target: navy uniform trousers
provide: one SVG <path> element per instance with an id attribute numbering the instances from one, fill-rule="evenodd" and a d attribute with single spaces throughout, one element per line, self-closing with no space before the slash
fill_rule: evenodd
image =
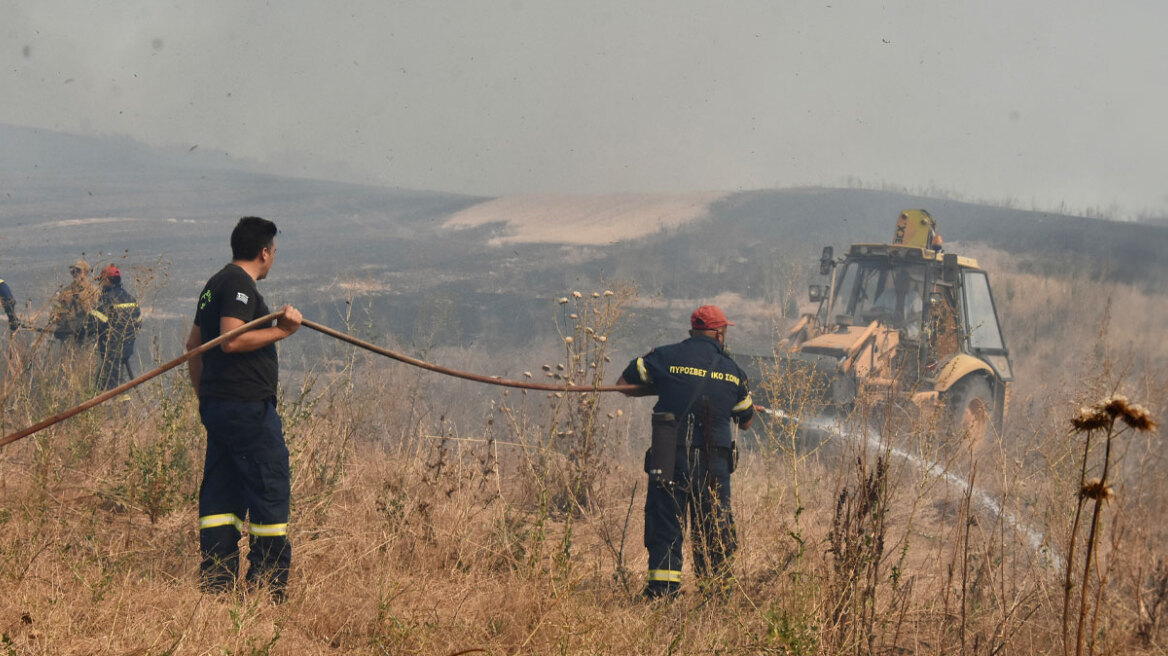
<path id="1" fill-rule="evenodd" d="M 291 544 L 287 538 L 290 492 L 289 457 L 274 399 L 252 402 L 205 398 L 200 401 L 200 415 L 207 432 L 207 450 L 199 503 L 199 517 L 202 583 L 210 591 L 228 591 L 234 589 L 239 569 L 239 545 L 245 517 L 250 519 L 247 581 L 271 586 L 273 594 L 279 598 L 286 586 L 291 558 Z"/>
<path id="2" fill-rule="evenodd" d="M 702 446 L 685 446 L 684 440 L 679 440 L 672 485 L 651 482 L 647 491 L 645 521 L 645 545 L 649 554 L 649 569 L 646 596 L 675 596 L 680 590 L 683 558 L 683 530 L 687 520 L 690 527 L 695 574 L 703 586 L 712 583 L 725 587 L 729 585 L 730 562 L 737 545 L 731 508 L 731 448 L 713 447 L 708 454 Z"/>
<path id="3" fill-rule="evenodd" d="M 97 375 L 97 385 L 99 390 L 108 390 L 113 389 L 121 384 L 121 375 L 123 370 L 132 376 L 132 372 L 130 368 L 130 360 L 133 354 L 134 341 L 131 340 L 120 345 L 102 343 L 98 343 L 98 351 L 100 362 Z"/>

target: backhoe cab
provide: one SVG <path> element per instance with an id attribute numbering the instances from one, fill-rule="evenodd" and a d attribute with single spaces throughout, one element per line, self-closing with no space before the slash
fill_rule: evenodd
<path id="1" fill-rule="evenodd" d="M 778 402 L 823 404 L 839 409 L 850 408 L 860 399 L 914 406 L 925 412 L 941 411 L 949 428 L 963 431 L 977 443 L 991 430 L 1001 430 L 1013 371 L 986 273 L 973 258 L 943 253 L 935 221 L 925 210 L 904 210 L 898 218 L 894 240 L 889 244 L 853 244 L 844 257 L 834 260 L 830 246 L 824 249 L 819 268 L 827 283 L 810 286 L 810 300 L 818 305 L 815 312 L 804 315 L 779 344 L 788 381 L 801 389 L 773 395 Z M 787 407 L 788 414 L 809 409 Z"/>

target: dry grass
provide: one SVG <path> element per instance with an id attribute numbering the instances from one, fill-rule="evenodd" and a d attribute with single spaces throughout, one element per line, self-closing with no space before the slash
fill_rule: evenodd
<path id="1" fill-rule="evenodd" d="M 647 436 L 646 400 L 569 398 L 468 387 L 338 350 L 328 370 L 311 371 L 284 392 L 281 408 L 293 460 L 293 576 L 289 602 L 273 607 L 263 595 L 203 596 L 197 590 L 196 502 L 203 438 L 192 395 L 177 375 L 148 385 L 125 407 L 104 406 L 0 452 L 0 654 L 399 654 L 510 653 L 934 654 L 1056 653 L 1062 651 L 1064 573 L 1056 559 L 1068 553 L 1082 470 L 1097 468 L 1099 452 L 1069 430 L 1072 411 L 1098 389 L 1121 387 L 1162 420 L 1168 373 L 1164 368 L 1082 366 L 1074 385 L 1020 385 L 1028 409 L 1012 418 L 1009 439 L 976 469 L 961 464 L 960 444 L 941 450 L 928 426 L 900 428 L 889 444 L 942 461 L 943 470 L 927 470 L 887 448 L 872 450 L 836 439 L 814 450 L 779 423 L 739 436 L 747 447 L 735 480 L 734 510 L 743 543 L 734 567 L 738 586 L 725 602 L 699 594 L 686 565 L 685 594 L 675 604 L 645 603 L 637 596 L 644 577 L 642 448 Z M 1095 628 L 1084 643 L 1098 653 L 1164 653 L 1168 596 L 1163 439 L 1155 433 L 1117 440 L 1107 481 L 1115 496 L 1101 509 L 1088 602 Z M 556 308 L 567 343 L 548 353 L 548 377 L 537 361 L 524 366 L 540 377 L 612 380 L 602 336 L 620 316 L 610 297 L 585 294 Z M 6 393 L 5 425 L 41 416 L 60 396 L 81 395 L 77 384 L 43 373 Z M 1038 343 L 1031 353 L 1062 353 L 1067 368 L 1096 350 L 1115 351 L 1114 337 L 1084 323 L 1057 349 Z M 1005 513 L 986 510 L 977 490 L 992 488 Z M 490 372 L 497 359 L 467 353 L 470 368 Z M 1026 357 L 1018 368 L 1030 372 L 1056 366 Z M 1026 528 L 1045 536 L 1048 550 L 1033 549 Z M 973 477 L 973 487 L 946 478 L 944 470 Z M 1028 325 L 1007 326 L 1015 348 Z M 1033 290 L 1018 279 L 1015 307 Z"/>

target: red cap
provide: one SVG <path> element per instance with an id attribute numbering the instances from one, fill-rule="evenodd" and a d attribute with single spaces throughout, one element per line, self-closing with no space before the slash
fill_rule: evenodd
<path id="1" fill-rule="evenodd" d="M 712 330 L 726 326 L 732 326 L 736 324 L 729 321 L 721 309 L 713 305 L 704 305 L 695 310 L 691 317 L 691 328 L 697 330 Z"/>
<path id="2" fill-rule="evenodd" d="M 104 268 L 100 274 L 100 278 L 107 279 L 114 277 L 121 277 L 121 272 L 119 268 L 112 264 Z"/>

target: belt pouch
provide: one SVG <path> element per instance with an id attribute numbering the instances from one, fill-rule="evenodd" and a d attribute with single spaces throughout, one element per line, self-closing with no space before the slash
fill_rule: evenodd
<path id="1" fill-rule="evenodd" d="M 649 476 L 650 482 L 667 483 L 672 481 L 676 457 L 678 429 L 674 413 L 653 413 L 652 418 L 652 425 L 651 446 L 646 461 L 646 471 Z"/>

